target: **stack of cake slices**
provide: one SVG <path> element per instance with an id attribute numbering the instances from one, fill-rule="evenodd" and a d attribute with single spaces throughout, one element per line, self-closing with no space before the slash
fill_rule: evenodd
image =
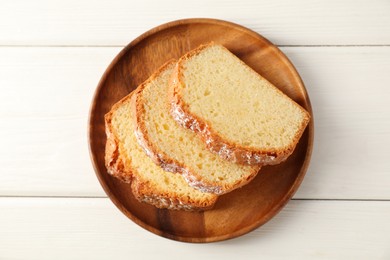
<path id="1" fill-rule="evenodd" d="M 205 210 L 213 207 L 220 195 L 230 192 L 247 184 L 258 174 L 262 165 L 274 165 L 282 162 L 292 154 L 310 119 L 309 113 L 221 45 L 213 43 L 202 45 L 186 54 L 177 61 L 170 60 L 156 71 L 134 91 L 116 103 L 105 117 L 107 139 L 105 161 L 108 173 L 129 184 L 134 195 L 139 201 L 151 204 L 159 208 L 186 210 Z"/>

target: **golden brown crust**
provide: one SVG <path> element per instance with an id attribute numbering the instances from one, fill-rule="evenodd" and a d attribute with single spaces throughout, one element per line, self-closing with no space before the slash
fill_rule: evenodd
<path id="1" fill-rule="evenodd" d="M 230 141 L 212 128 L 211 124 L 205 120 L 198 117 L 189 110 L 189 105 L 184 102 L 181 93 L 181 89 L 185 87 L 183 80 L 182 81 L 184 68 L 183 63 L 192 57 L 197 55 L 204 49 L 215 44 L 212 42 L 201 46 L 200 46 L 184 55 L 176 64 L 172 77 L 170 89 L 171 114 L 180 125 L 195 132 L 200 135 L 201 139 L 205 142 L 208 149 L 225 159 L 236 163 L 250 165 L 273 165 L 281 163 L 289 157 L 294 150 L 310 119 L 309 113 L 302 108 L 306 116 L 299 130 L 295 136 L 291 145 L 282 150 L 280 149 L 265 149 L 259 150 L 249 147 L 245 147 Z M 283 93 L 277 89 L 281 95 L 286 95 Z M 247 66 L 245 63 L 240 60 L 243 65 Z"/>
<path id="2" fill-rule="evenodd" d="M 173 194 L 162 194 L 151 188 L 147 181 L 142 179 L 139 173 L 134 169 L 130 168 L 130 164 L 126 164 L 126 160 L 131 160 L 131 158 L 126 158 L 120 153 L 119 142 L 117 138 L 111 122 L 114 111 L 122 105 L 130 100 L 132 96 L 132 92 L 113 106 L 110 112 L 105 115 L 105 123 L 107 139 L 105 157 L 105 163 L 108 173 L 126 183 L 130 183 L 132 191 L 136 199 L 141 202 L 150 204 L 160 208 L 164 208 L 178 210 L 185 210 L 189 211 L 196 210 L 204 210 L 212 207 L 217 200 L 216 196 L 207 201 L 199 202 L 194 201 L 187 197 L 178 197 Z"/>
<path id="3" fill-rule="evenodd" d="M 122 157 L 119 151 L 119 144 L 113 132 L 111 121 L 112 119 L 112 110 L 105 115 L 105 126 L 107 139 L 106 143 L 105 156 L 105 163 L 108 173 L 126 183 L 130 183 L 132 179 L 132 173 L 127 171 L 126 171 L 124 162 Z"/>
<path id="4" fill-rule="evenodd" d="M 159 194 L 155 193 L 151 187 L 147 185 L 147 182 L 142 182 L 138 180 L 140 179 L 135 179 L 131 185 L 132 191 L 137 200 L 141 202 L 146 203 L 153 205 L 158 208 L 163 208 L 177 210 L 195 211 L 206 210 L 212 208 L 215 203 L 217 199 L 217 195 L 209 200 L 202 203 L 198 203 L 193 201 L 186 197 L 178 198 L 173 196 L 169 193 L 163 194 Z"/>
<path id="5" fill-rule="evenodd" d="M 256 176 L 260 168 L 254 168 L 250 175 L 245 179 L 239 180 L 234 183 L 223 185 L 206 180 L 194 170 L 179 161 L 172 158 L 162 151 L 148 138 L 148 132 L 146 128 L 144 114 L 145 116 L 144 103 L 142 93 L 147 84 L 167 68 L 175 63 L 173 60 L 169 61 L 160 68 L 143 84 L 138 87 L 133 96 L 132 101 L 132 109 L 134 114 L 135 132 L 138 143 L 152 160 L 156 164 L 161 167 L 166 171 L 181 174 L 183 175 L 189 185 L 203 192 L 219 194 L 223 194 L 240 187 L 246 184 Z M 169 100 L 167 100 L 167 106 L 169 106 Z"/>

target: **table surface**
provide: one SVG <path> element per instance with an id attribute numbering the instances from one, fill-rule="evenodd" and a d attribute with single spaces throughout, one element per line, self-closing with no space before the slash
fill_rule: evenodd
<path id="1" fill-rule="evenodd" d="M 0 135 L 4 137 L 0 156 L 0 259 L 165 259 L 177 258 L 196 259 L 238 259 L 252 259 L 258 257 L 268 259 L 390 259 L 390 1 L 383 0 L 361 1 L 284 1 L 228 0 L 211 2 L 206 0 L 188 1 L 171 0 L 161 1 L 95 1 L 91 0 L 47 1 L 2 0 L 0 12 Z M 106 196 L 96 178 L 90 161 L 87 140 L 87 125 L 89 106 L 99 79 L 110 62 L 125 45 L 142 33 L 165 22 L 190 17 L 204 17 L 222 19 L 240 24 L 261 34 L 279 46 L 294 64 L 302 77 L 311 99 L 315 118 L 315 141 L 311 163 L 306 176 L 299 190 L 285 208 L 267 224 L 244 236 L 223 242 L 204 244 L 181 243 L 163 238 L 146 231 L 125 217 Z"/>

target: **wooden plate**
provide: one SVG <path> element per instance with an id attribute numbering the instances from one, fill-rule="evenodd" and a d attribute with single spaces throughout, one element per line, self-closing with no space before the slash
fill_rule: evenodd
<path id="1" fill-rule="evenodd" d="M 156 69 L 171 58 L 177 59 L 183 54 L 201 44 L 212 41 L 222 44 L 302 106 L 312 113 L 310 102 L 302 80 L 292 64 L 278 48 L 258 34 L 244 27 L 225 21 L 210 19 L 186 19 L 168 23 L 157 27 L 141 35 L 122 50 L 107 68 L 98 86 L 91 106 L 89 122 L 89 137 L 90 153 L 96 174 L 107 195 L 123 213 L 140 226 L 158 235 L 175 240 L 190 242 L 208 242 L 224 240 L 242 235 L 264 224 L 280 211 L 296 191 L 303 178 L 309 163 L 313 139 L 313 119 L 307 128 L 294 152 L 287 161 L 279 165 L 263 167 L 257 177 L 249 184 L 242 188 L 221 196 L 212 210 L 196 213 L 166 210 L 160 210 L 152 206 L 138 202 L 132 195 L 129 186 L 108 175 L 104 163 L 104 155 L 106 138 L 104 126 L 104 115 L 110 110 L 111 106 L 133 90 L 149 76 Z"/>

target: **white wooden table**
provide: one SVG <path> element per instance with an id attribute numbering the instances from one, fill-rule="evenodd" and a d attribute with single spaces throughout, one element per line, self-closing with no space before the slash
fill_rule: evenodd
<path id="1" fill-rule="evenodd" d="M 170 0 L 162 1 L 99 1 L 93 0 L 45 1 L 2 0 L 0 4 L 0 131 L 2 148 L 0 154 L 0 259 L 216 259 L 390 259 L 390 1 L 382 0 L 352 1 L 285 1 L 227 0 L 210 2 L 205 0 L 189 1 Z M 272 220 L 260 228 L 242 237 L 218 243 L 204 244 L 181 243 L 159 237 L 139 227 L 120 213 L 106 196 L 96 178 L 89 159 L 87 140 L 87 125 L 88 111 L 94 90 L 104 70 L 122 47 L 143 32 L 162 23 L 188 17 L 204 17 L 228 20 L 255 30 L 279 46 L 296 66 L 304 81 L 312 101 L 315 118 L 315 145 L 311 163 L 304 182 L 291 202 Z"/>

